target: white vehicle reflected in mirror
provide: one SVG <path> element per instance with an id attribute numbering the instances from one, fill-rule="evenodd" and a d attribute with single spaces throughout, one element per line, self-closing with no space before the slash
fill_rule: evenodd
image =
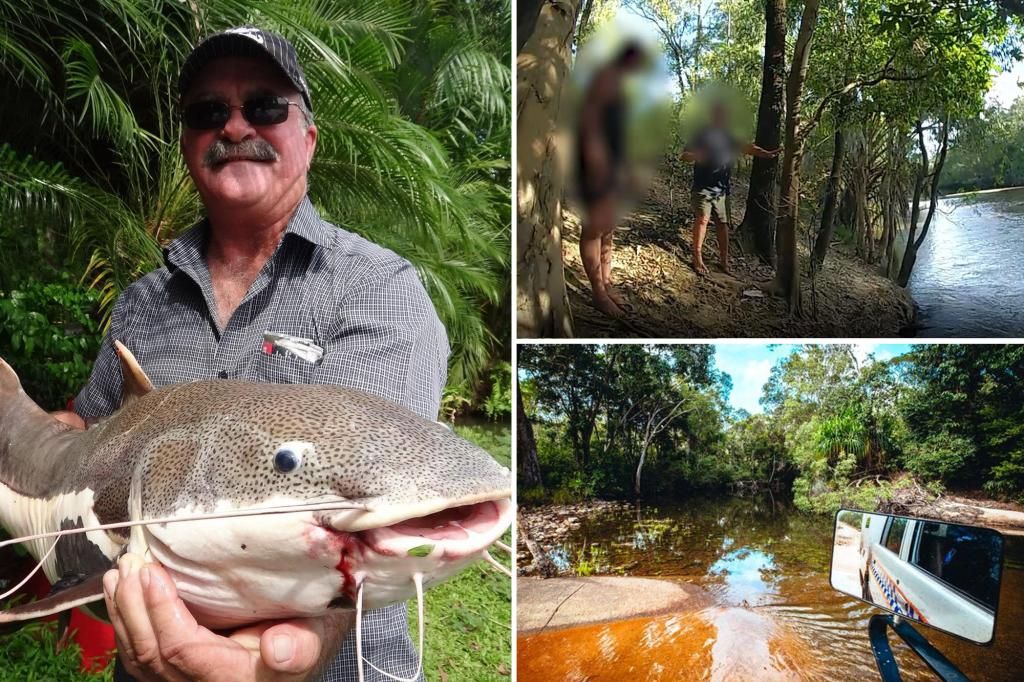
<path id="1" fill-rule="evenodd" d="M 993 638 L 1002 568 L 1004 541 L 999 533 L 991 529 L 899 516 L 848 510 L 837 512 L 830 578 L 833 589 L 863 600 L 898 616 L 924 624 L 979 644 L 990 644 Z"/>

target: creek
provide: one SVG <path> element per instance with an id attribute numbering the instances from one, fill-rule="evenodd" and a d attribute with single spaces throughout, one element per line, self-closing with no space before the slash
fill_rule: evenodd
<path id="1" fill-rule="evenodd" d="M 711 596 L 712 606 L 689 612 L 521 634 L 518 639 L 518 673 L 521 680 L 797 679 L 860 680 L 879 679 L 867 635 L 868 618 L 880 610 L 830 588 L 829 573 L 834 518 L 804 513 L 776 496 L 695 498 L 686 502 L 608 510 L 585 519 L 551 556 L 564 566 L 585 557 L 597 573 L 660 577 L 699 585 Z M 1024 627 L 1024 536 L 1008 535 L 995 641 L 990 647 L 979 647 L 923 626 L 915 626 L 973 680 L 1020 680 Z M 893 635 L 890 639 L 905 680 L 935 680 L 929 670 Z"/>
<path id="2" fill-rule="evenodd" d="M 920 250 L 909 284 L 909 290 L 919 308 L 915 334 L 919 337 L 952 337 L 971 338 L 1024 336 L 1024 219 L 1024 187 L 1005 190 L 953 196 L 940 199 L 928 234 Z M 922 215 L 926 211 L 927 203 L 922 206 Z"/>

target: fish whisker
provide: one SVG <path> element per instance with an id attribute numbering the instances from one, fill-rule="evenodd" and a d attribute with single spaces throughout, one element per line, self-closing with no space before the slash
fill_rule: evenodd
<path id="1" fill-rule="evenodd" d="M 363 587 L 364 583 L 360 582 L 357 588 L 356 609 L 356 651 L 358 678 L 359 682 L 364 682 L 364 663 L 380 674 L 397 682 L 416 682 L 422 672 L 424 656 L 425 626 L 423 579 L 423 573 L 416 573 L 411 577 L 416 589 L 417 600 L 419 656 L 417 668 L 411 677 L 407 678 L 398 677 L 381 669 L 362 656 L 362 631 L 361 624 L 363 611 L 362 604 Z"/>
<path id="2" fill-rule="evenodd" d="M 0 595 L 0 600 L 3 600 L 15 593 L 29 581 L 43 566 L 47 560 L 54 551 L 61 537 L 56 537 L 48 550 L 40 559 L 33 569 L 26 575 L 22 581 L 12 588 Z"/>
<path id="3" fill-rule="evenodd" d="M 493 557 L 490 553 L 485 551 L 483 556 L 484 560 L 489 563 L 502 573 L 506 575 L 510 578 L 513 578 L 512 572 Z"/>
<path id="4" fill-rule="evenodd" d="M 495 541 L 492 545 L 502 550 L 511 555 L 512 551 L 511 547 L 507 545 L 500 541 Z"/>
<path id="5" fill-rule="evenodd" d="M 102 530 L 110 530 L 155 524 L 164 524 L 191 521 L 208 520 L 265 515 L 293 513 L 312 511 L 356 510 L 370 512 L 371 508 L 365 505 L 348 502 L 337 501 L 306 504 L 284 505 L 273 507 L 243 509 L 217 513 L 200 514 L 188 516 L 179 516 L 111 523 L 85 527 L 64 529 L 31 535 L 0 541 L 0 548 L 10 545 L 33 540 L 64 536 Z"/>

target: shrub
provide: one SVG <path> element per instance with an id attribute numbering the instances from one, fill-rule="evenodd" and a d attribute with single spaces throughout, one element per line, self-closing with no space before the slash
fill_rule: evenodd
<path id="1" fill-rule="evenodd" d="M 971 440 L 962 436 L 943 433 L 932 435 L 922 442 L 909 444 L 904 455 L 904 462 L 908 470 L 914 475 L 927 480 L 937 480 L 948 482 L 957 477 L 968 464 L 976 459 L 976 449 Z"/>
<path id="2" fill-rule="evenodd" d="M 101 340 L 97 311 L 99 293 L 74 283 L 66 273 L 47 283 L 33 279 L 26 280 L 15 289 L 0 293 L 0 341 L 0 354 L 18 373 L 24 390 L 44 408 L 49 410 L 60 409 L 87 383 Z"/>

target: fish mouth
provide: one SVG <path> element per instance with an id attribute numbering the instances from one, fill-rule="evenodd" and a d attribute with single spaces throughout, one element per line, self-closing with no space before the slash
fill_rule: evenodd
<path id="1" fill-rule="evenodd" d="M 438 504 L 423 505 L 416 509 L 401 510 L 393 509 L 373 520 L 385 523 L 365 527 L 372 520 L 360 518 L 361 523 L 352 523 L 348 512 L 321 518 L 320 522 L 327 530 L 350 537 L 368 550 L 385 557 L 402 557 L 456 560 L 480 554 L 501 537 L 511 524 L 514 513 L 511 499 L 506 498 L 465 501 L 438 509 Z"/>
<path id="2" fill-rule="evenodd" d="M 460 559 L 480 553 L 500 538 L 511 523 L 512 505 L 509 499 L 487 501 L 452 507 L 423 516 L 410 518 L 388 526 L 357 532 L 355 536 L 374 552 L 384 556 L 430 557 L 437 559 Z"/>

